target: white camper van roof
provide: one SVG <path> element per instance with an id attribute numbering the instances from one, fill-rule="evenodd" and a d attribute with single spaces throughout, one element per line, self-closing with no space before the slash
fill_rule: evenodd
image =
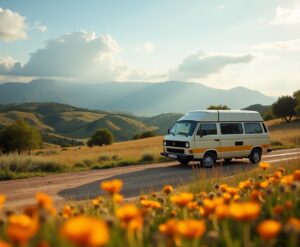
<path id="1" fill-rule="evenodd" d="M 212 122 L 224 121 L 227 122 L 259 122 L 263 121 L 262 117 L 261 116 L 258 112 L 254 111 L 238 110 L 195 110 L 197 111 L 192 111 L 187 113 L 182 117 L 178 121 L 187 120 L 195 121 Z"/>

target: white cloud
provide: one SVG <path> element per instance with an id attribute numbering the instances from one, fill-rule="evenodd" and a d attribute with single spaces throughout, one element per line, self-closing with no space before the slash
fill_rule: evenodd
<path id="1" fill-rule="evenodd" d="M 118 43 L 109 34 L 98 36 L 93 32 L 78 31 L 64 35 L 56 39 L 49 40 L 44 48 L 38 50 L 31 54 L 29 61 L 23 66 L 18 62 L 10 58 L 2 58 L 0 65 L 0 74 L 5 75 L 36 77 L 61 77 L 71 79 L 86 80 L 90 81 L 103 82 L 118 80 L 127 80 L 137 78 L 141 80 L 156 80 L 159 75 L 142 69 L 134 68 L 125 64 L 119 60 L 117 55 L 120 49 Z"/>
<path id="2" fill-rule="evenodd" d="M 48 29 L 46 25 L 42 25 L 38 20 L 37 22 L 35 22 L 31 28 L 32 29 L 34 29 L 42 33 L 43 33 L 48 31 Z"/>
<path id="3" fill-rule="evenodd" d="M 300 51 L 300 39 L 293 39 L 295 40 L 280 41 L 265 43 L 255 45 L 250 48 L 252 48 L 258 50 L 263 50 L 267 51 L 269 50 L 280 51 L 293 52 Z"/>
<path id="4" fill-rule="evenodd" d="M 237 54 L 210 53 L 206 53 L 202 51 L 193 54 L 189 56 L 179 65 L 177 69 L 170 71 L 170 79 L 189 79 L 200 78 L 205 77 L 211 74 L 219 73 L 224 68 L 228 66 L 233 64 L 244 63 L 248 63 L 254 59 L 254 56 L 250 54 L 241 54 L 235 55 Z"/>
<path id="5" fill-rule="evenodd" d="M 218 10 L 222 10 L 226 7 L 224 5 L 220 5 L 217 7 Z"/>
<path id="6" fill-rule="evenodd" d="M 149 53 L 154 51 L 155 50 L 155 46 L 154 44 L 150 42 L 145 42 L 147 43 L 144 43 L 136 47 L 135 50 L 138 52 L 145 53 Z"/>
<path id="7" fill-rule="evenodd" d="M 281 7 L 277 7 L 275 11 L 275 16 L 269 23 L 269 24 L 274 25 L 284 25 L 300 23 L 300 7 L 298 7 L 290 9 Z"/>
<path id="8" fill-rule="evenodd" d="M 27 32 L 26 34 L 27 27 L 26 22 L 26 18 L 22 16 L 16 12 L 12 12 L 12 11 L 8 9 L 4 9 L 0 8 L 0 40 L 6 41 L 10 42 L 11 41 L 22 39 L 26 39 L 27 37 Z"/>

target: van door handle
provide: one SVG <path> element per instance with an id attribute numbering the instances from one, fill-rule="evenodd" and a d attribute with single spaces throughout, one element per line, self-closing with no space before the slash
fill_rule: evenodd
<path id="1" fill-rule="evenodd" d="M 214 141 L 220 141 L 220 139 L 214 139 Z"/>

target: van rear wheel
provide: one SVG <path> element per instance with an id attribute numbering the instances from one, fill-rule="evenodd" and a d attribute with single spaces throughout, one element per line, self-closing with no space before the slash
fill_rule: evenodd
<path id="1" fill-rule="evenodd" d="M 253 149 L 249 156 L 249 159 L 251 163 L 256 164 L 260 162 L 262 154 L 260 149 L 256 148 L 254 149 Z"/>
<path id="2" fill-rule="evenodd" d="M 216 161 L 216 159 L 215 155 L 211 153 L 207 153 L 207 155 L 206 153 L 201 161 L 201 165 L 205 168 L 211 168 L 215 165 Z"/>

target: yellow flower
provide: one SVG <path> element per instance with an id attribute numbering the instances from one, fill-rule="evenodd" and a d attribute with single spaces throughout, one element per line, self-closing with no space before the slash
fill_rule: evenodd
<path id="1" fill-rule="evenodd" d="M 203 203 L 204 213 L 205 211 L 204 215 L 206 216 L 214 212 L 216 207 L 219 205 L 223 204 L 224 202 L 223 198 L 218 198 L 210 199 L 206 198 L 208 199 L 204 199 Z"/>
<path id="2" fill-rule="evenodd" d="M 276 179 L 280 179 L 282 176 L 282 172 L 280 171 L 276 171 L 275 173 L 274 171 L 273 177 Z"/>
<path id="3" fill-rule="evenodd" d="M 219 185 L 219 187 L 220 191 L 225 192 L 226 192 L 228 186 L 226 185 L 228 184 L 223 184 Z"/>
<path id="4" fill-rule="evenodd" d="M 117 179 L 112 179 L 114 180 L 106 181 L 102 182 L 100 188 L 101 186 L 101 189 L 109 193 L 110 194 L 115 194 L 120 192 L 122 188 L 123 184 L 123 182 L 121 180 Z"/>
<path id="5" fill-rule="evenodd" d="M 231 200 L 231 195 L 229 193 L 225 192 L 224 194 L 223 192 L 223 196 L 222 194 L 225 203 L 229 203 Z"/>
<path id="6" fill-rule="evenodd" d="M 1 194 L 0 195 L 0 209 L 1 209 L 3 205 L 6 200 L 6 196 Z"/>
<path id="7" fill-rule="evenodd" d="M 123 201 L 124 198 L 123 195 L 122 195 L 118 193 L 114 194 L 113 195 L 113 199 L 114 203 L 119 204 Z"/>
<path id="8" fill-rule="evenodd" d="M 259 204 L 254 202 L 235 202 L 230 205 L 229 206 L 229 212 L 231 217 L 236 220 L 241 221 L 247 221 L 254 220 L 259 216 L 261 209 Z"/>
<path id="9" fill-rule="evenodd" d="M 282 184 L 287 185 L 291 185 L 293 183 L 294 179 L 293 175 L 285 175 L 287 176 L 283 176 L 280 181 Z"/>
<path id="10" fill-rule="evenodd" d="M 179 221 L 178 226 L 178 233 L 186 238 L 192 239 L 201 237 L 204 233 L 206 230 L 206 226 L 203 220 L 199 220 L 189 219 L 187 220 L 185 220 Z"/>
<path id="11" fill-rule="evenodd" d="M 116 214 L 117 218 L 121 221 L 121 225 L 129 230 L 140 230 L 142 227 L 143 220 L 142 219 L 141 211 L 133 204 L 128 204 L 121 207 L 116 210 Z"/>
<path id="12" fill-rule="evenodd" d="M 192 201 L 194 202 L 190 202 L 187 204 L 187 208 L 192 211 L 193 210 L 200 208 L 199 207 L 198 202 L 196 201 Z"/>
<path id="13" fill-rule="evenodd" d="M 243 181 L 239 183 L 239 188 L 242 189 L 247 189 L 251 188 L 252 184 L 253 183 L 249 180 L 245 180 L 247 181 Z"/>
<path id="14" fill-rule="evenodd" d="M 72 216 L 74 212 L 74 208 L 68 205 L 66 205 L 63 207 L 62 214 L 63 218 L 67 219 L 71 217 Z"/>
<path id="15" fill-rule="evenodd" d="M 280 231 L 282 227 L 281 223 L 277 221 L 273 220 L 264 220 L 264 221 L 260 223 L 257 227 L 257 231 L 261 238 L 266 240 L 275 238 L 278 234 Z"/>
<path id="16" fill-rule="evenodd" d="M 231 187 L 227 187 L 226 192 L 230 194 L 232 196 L 236 195 L 239 191 L 239 188 Z"/>
<path id="17" fill-rule="evenodd" d="M 260 162 L 259 165 L 260 168 L 264 170 L 268 169 L 270 166 L 270 164 L 266 162 Z"/>
<path id="18" fill-rule="evenodd" d="M 293 217 L 289 218 L 287 222 L 287 226 L 294 232 L 296 233 L 300 233 L 300 219 L 294 218 L 296 217 Z"/>
<path id="19" fill-rule="evenodd" d="M 169 185 L 167 185 L 163 187 L 163 191 L 165 194 L 169 194 L 173 191 L 173 187 Z"/>
<path id="20" fill-rule="evenodd" d="M 36 217 L 32 218 L 24 214 L 14 214 L 10 216 L 9 216 L 8 220 L 7 233 L 8 237 L 15 243 L 19 244 L 20 245 L 25 245 L 37 232 L 39 227 L 38 226 L 38 221 Z"/>
<path id="21" fill-rule="evenodd" d="M 174 195 L 170 198 L 173 203 L 180 207 L 182 207 L 186 206 L 186 205 L 194 200 L 194 195 L 190 193 L 182 192 L 184 193 L 182 193 L 175 195 Z"/>
<path id="22" fill-rule="evenodd" d="M 95 207 L 99 207 L 102 202 L 103 204 L 103 199 L 99 196 L 97 197 L 91 201 L 91 204 Z"/>
<path id="23" fill-rule="evenodd" d="M 161 208 L 161 204 L 159 202 L 152 200 L 143 200 L 139 203 L 142 203 L 140 204 L 146 208 L 150 208 L 155 209 Z"/>
<path id="24" fill-rule="evenodd" d="M 63 224 L 60 230 L 62 236 L 67 239 L 73 243 L 77 245 L 90 247 L 103 246 L 107 244 L 109 240 L 109 231 L 107 226 L 105 222 L 99 219 L 91 217 L 85 216 L 79 216 L 70 219 Z"/>
<path id="25" fill-rule="evenodd" d="M 294 181 L 300 181 L 300 170 L 296 170 L 295 172 L 294 170 L 293 177 Z"/>
<path id="26" fill-rule="evenodd" d="M 266 188 L 269 186 L 269 181 L 261 181 L 263 182 L 259 182 L 261 183 L 259 184 L 261 188 L 265 189 Z"/>

